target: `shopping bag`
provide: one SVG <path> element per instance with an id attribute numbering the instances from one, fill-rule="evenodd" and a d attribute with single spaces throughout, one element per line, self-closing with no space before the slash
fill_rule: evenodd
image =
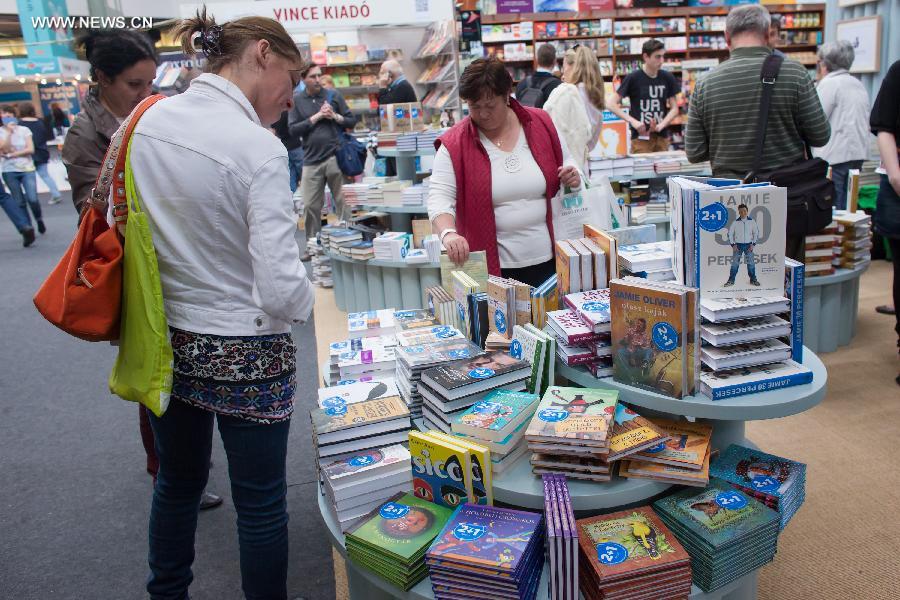
<path id="1" fill-rule="evenodd" d="M 173 355 L 165 313 L 158 264 L 148 220 L 142 209 L 139 195 L 135 186 L 130 160 L 130 142 L 129 140 L 125 169 L 125 181 L 128 215 L 125 231 L 125 244 L 123 264 L 123 292 L 118 355 L 109 379 L 110 390 L 123 399 L 141 403 L 159 417 L 165 412 L 170 398 L 173 376 Z"/>
<path id="2" fill-rule="evenodd" d="M 625 222 L 608 179 L 604 176 L 597 177 L 592 182 L 579 173 L 582 180 L 582 188 L 573 191 L 563 187 L 551 201 L 554 236 L 555 240 L 584 238 L 583 225 L 589 224 L 604 230 L 610 230 L 614 227 L 613 218 L 615 217 L 617 225 Z"/>

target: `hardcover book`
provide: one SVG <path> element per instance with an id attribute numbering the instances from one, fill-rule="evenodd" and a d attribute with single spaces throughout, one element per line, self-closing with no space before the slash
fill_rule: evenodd
<path id="1" fill-rule="evenodd" d="M 526 432 L 526 438 L 531 442 L 577 442 L 581 444 L 606 447 L 618 397 L 618 391 L 612 390 L 550 386 L 544 395 Z"/>
<path id="2" fill-rule="evenodd" d="M 804 264 L 789 258 L 785 258 L 785 293 L 790 302 L 790 314 L 791 332 L 790 337 L 791 359 L 798 363 L 802 363 L 803 357 L 803 336 L 805 268 Z"/>
<path id="3" fill-rule="evenodd" d="M 428 369 L 422 375 L 422 381 L 449 400 L 468 395 L 484 389 L 490 389 L 528 377 L 529 369 L 528 363 L 516 359 L 501 351 L 494 351 L 471 359 L 453 362 Z"/>
<path id="4" fill-rule="evenodd" d="M 710 346 L 702 348 L 702 358 L 704 363 L 714 370 L 729 369 L 773 363 L 788 360 L 790 356 L 790 347 L 778 340 L 771 339 L 745 343 L 719 348 Z"/>
<path id="5" fill-rule="evenodd" d="M 811 383 L 813 379 L 813 372 L 804 366 L 791 360 L 756 366 L 716 371 L 706 371 L 701 374 L 701 390 L 703 394 L 714 400 L 719 400 Z"/>
<path id="6" fill-rule="evenodd" d="M 417 372 L 427 367 L 446 362 L 475 357 L 484 354 L 484 351 L 460 336 L 453 336 L 452 338 L 420 345 L 399 346 L 395 353 L 398 363 L 405 366 L 413 372 Z"/>
<path id="7" fill-rule="evenodd" d="M 601 230 L 593 225 L 584 224 L 583 228 L 584 236 L 592 240 L 605 254 L 606 266 L 606 271 L 610 279 L 615 278 L 619 276 L 618 263 L 617 239 L 611 234 Z"/>
<path id="8" fill-rule="evenodd" d="M 417 497 L 446 507 L 454 508 L 467 501 L 474 500 L 474 494 L 471 475 L 472 470 L 470 453 L 466 448 L 446 440 L 433 438 L 426 433 L 411 431 L 409 437 L 413 483 L 413 492 Z"/>
<path id="9" fill-rule="evenodd" d="M 556 353 L 557 338 L 539 329 L 530 323 L 524 326 L 525 330 L 545 341 L 545 348 L 543 364 L 543 372 L 540 381 L 540 391 L 536 388 L 532 391 L 542 396 L 550 385 L 554 383 L 555 379 L 555 361 L 553 358 Z"/>
<path id="10" fill-rule="evenodd" d="M 782 297 L 754 297 L 752 298 L 735 298 L 713 299 L 703 298 L 700 303 L 701 309 L 701 316 L 709 322 L 720 322 L 738 319 L 756 317 L 789 311 L 789 301 Z"/>
<path id="11" fill-rule="evenodd" d="M 350 338 L 366 337 L 377 336 L 386 333 L 392 333 L 395 327 L 395 323 L 393 315 L 393 309 L 383 309 L 371 311 L 348 313 L 348 332 Z"/>
<path id="12" fill-rule="evenodd" d="M 559 339 L 564 342 L 575 345 L 591 341 L 596 338 L 596 335 L 590 327 L 572 310 L 567 309 L 547 312 L 547 320 L 548 324 Z"/>
<path id="13" fill-rule="evenodd" d="M 697 487 L 705 487 L 709 481 L 710 451 L 708 448 L 700 469 L 696 470 L 665 464 L 656 463 L 639 460 L 626 460 L 622 461 L 619 474 L 624 477 L 654 480 L 675 483 Z"/>
<path id="14" fill-rule="evenodd" d="M 548 357 L 547 352 L 548 343 L 545 338 L 534 333 L 522 326 L 516 325 L 513 329 L 513 334 L 508 353 L 514 358 L 525 361 L 531 365 L 531 373 L 527 385 L 527 391 L 534 393 L 539 393 L 543 379 L 545 361 Z"/>
<path id="15" fill-rule="evenodd" d="M 322 388 L 318 389 L 318 408 L 323 409 L 331 408 L 336 409 L 342 408 L 349 404 L 393 396 L 397 396 L 399 392 L 395 382 L 391 379 L 387 381 L 377 381 L 361 382 L 345 385 Z"/>
<path id="16" fill-rule="evenodd" d="M 516 320 L 515 311 L 515 300 L 516 288 L 508 281 L 502 278 L 490 276 L 488 280 L 488 313 L 490 331 L 508 338 L 512 337 Z"/>
<path id="17" fill-rule="evenodd" d="M 712 426 L 706 423 L 668 420 L 668 419 L 654 418 L 650 420 L 668 436 L 668 440 L 634 455 L 633 458 L 643 461 L 674 465 L 695 470 L 701 470 L 704 458 L 708 456 L 712 432 Z"/>
<path id="18" fill-rule="evenodd" d="M 500 441 L 506 438 L 522 423 L 531 417 L 539 401 L 539 397 L 535 394 L 502 390 L 494 390 L 452 421 L 452 432 L 468 435 L 473 438 L 491 441 Z"/>
<path id="19" fill-rule="evenodd" d="M 600 333 L 610 330 L 610 293 L 608 288 L 604 288 L 569 294 L 564 297 L 564 304 L 578 315 L 585 324 L 589 326 L 593 333 Z"/>
<path id="20" fill-rule="evenodd" d="M 612 461 L 617 460 L 656 446 L 669 440 L 668 434 L 651 421 L 621 403 L 616 406 L 614 421 L 610 438 L 610 451 L 607 460 Z"/>
<path id="21" fill-rule="evenodd" d="M 313 409 L 310 414 L 314 432 L 320 442 L 324 443 L 334 433 L 349 431 L 388 421 L 396 420 L 406 422 L 408 428 L 409 411 L 406 405 L 399 396 L 391 396 L 378 399 L 359 402 L 342 406 L 320 409 Z"/>
<path id="22" fill-rule="evenodd" d="M 325 478 L 329 481 L 332 488 L 339 488 L 345 485 L 350 485 L 354 482 L 385 471 L 390 471 L 392 466 L 409 464 L 410 453 L 403 445 L 397 444 L 383 448 L 367 450 L 345 459 L 332 462 L 322 467 L 322 472 Z"/>
<path id="23" fill-rule="evenodd" d="M 439 326 L 441 324 L 431 311 L 426 309 L 418 309 L 414 310 L 398 310 L 394 312 L 394 317 L 398 331 L 403 331 L 419 329 L 429 327 Z"/>
<path id="24" fill-rule="evenodd" d="M 441 440 L 461 446 L 469 451 L 470 465 L 470 474 L 473 492 L 473 499 L 469 501 L 474 504 L 485 505 L 493 505 L 492 458 L 490 449 L 479 441 L 448 433 L 437 431 L 431 431 L 427 434 L 434 439 Z"/>
<path id="25" fill-rule="evenodd" d="M 443 325 L 432 326 L 434 327 L 403 331 L 396 335 L 400 347 L 419 346 L 454 339 L 464 340 L 465 336 L 460 331 L 454 327 Z"/>
<path id="26" fill-rule="evenodd" d="M 757 497 L 771 496 L 777 498 L 782 498 L 805 481 L 807 465 L 795 461 L 738 445 L 732 444 L 719 457 L 713 464 L 710 470 L 710 475 L 728 482 Z"/>
<path id="27" fill-rule="evenodd" d="M 354 338 L 336 342 L 329 343 L 329 357 L 331 363 L 336 364 L 340 355 L 347 352 L 354 352 L 382 350 L 388 347 L 396 347 L 398 344 L 397 336 L 391 334 L 374 337 Z"/>
<path id="28" fill-rule="evenodd" d="M 718 347 L 757 341 L 790 335 L 791 329 L 790 323 L 774 315 L 765 315 L 767 316 L 717 323 L 708 323 L 701 326 L 701 336 L 704 341 Z"/>
<path id="29" fill-rule="evenodd" d="M 558 240 L 555 242 L 556 248 L 556 258 L 557 288 L 561 296 L 574 292 L 580 291 L 581 280 L 580 269 L 581 259 L 576 249 L 572 247 L 568 240 Z"/>

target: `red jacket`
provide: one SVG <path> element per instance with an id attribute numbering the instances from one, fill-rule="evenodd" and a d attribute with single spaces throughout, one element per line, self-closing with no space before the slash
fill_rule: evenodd
<path id="1" fill-rule="evenodd" d="M 500 265 L 497 244 L 495 217 L 493 208 L 491 170 L 488 155 L 479 138 L 478 130 L 470 118 L 466 117 L 434 142 L 437 150 L 442 143 L 447 149 L 451 158 L 456 179 L 456 229 L 468 242 L 471 251 L 486 250 L 489 274 L 500 275 Z M 546 221 L 553 248 L 553 233 L 551 200 L 556 194 L 559 188 L 558 168 L 563 165 L 562 152 L 558 135 L 549 115 L 543 110 L 524 106 L 514 99 L 510 99 L 510 105 L 521 123 L 530 150 L 545 178 L 546 183 L 545 194 L 547 206 Z"/>

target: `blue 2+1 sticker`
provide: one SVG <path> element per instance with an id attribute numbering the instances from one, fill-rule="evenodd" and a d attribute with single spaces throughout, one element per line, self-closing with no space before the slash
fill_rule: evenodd
<path id="1" fill-rule="evenodd" d="M 728 220 L 728 212 L 724 205 L 718 201 L 709 205 L 699 209 L 699 217 L 698 222 L 700 227 L 704 230 L 710 232 L 714 232 L 724 228 Z"/>
<path id="2" fill-rule="evenodd" d="M 664 352 L 669 352 L 676 349 L 678 345 L 678 333 L 672 325 L 666 322 L 660 322 L 653 326 L 652 338 L 654 343 L 658 349 Z"/>
<path id="3" fill-rule="evenodd" d="M 628 557 L 628 551 L 623 545 L 613 542 L 606 542 L 597 544 L 596 549 L 599 562 L 604 565 L 615 565 L 624 562 Z"/>
<path id="4" fill-rule="evenodd" d="M 410 511 L 409 506 L 402 504 L 393 502 L 389 502 L 381 506 L 379 513 L 382 518 L 389 520 L 397 519 L 406 515 Z"/>
<path id="5" fill-rule="evenodd" d="M 366 454 L 366 455 L 357 456 L 352 458 L 348 460 L 348 464 L 353 467 L 362 467 L 374 464 L 375 458 L 371 455 Z"/>
<path id="6" fill-rule="evenodd" d="M 721 492 L 715 496 L 715 502 L 721 507 L 730 510 L 738 510 L 747 506 L 748 502 L 747 498 L 741 494 L 735 491 L 729 491 L 725 492 Z"/>
<path id="7" fill-rule="evenodd" d="M 777 479 L 769 476 L 756 476 L 751 479 L 751 486 L 756 490 L 765 493 L 775 492 L 780 488 L 781 484 Z"/>
<path id="8" fill-rule="evenodd" d="M 481 367 L 473 369 L 468 373 L 469 377 L 476 379 L 483 379 L 491 377 L 495 374 L 495 370 L 485 367 Z"/>
<path id="9" fill-rule="evenodd" d="M 518 359 L 522 359 L 523 349 L 522 345 L 519 341 L 514 339 L 511 343 L 509 352 L 511 357 Z"/>
<path id="10" fill-rule="evenodd" d="M 479 524 L 460 523 L 453 529 L 453 534 L 459 541 L 468 542 L 474 541 L 482 537 L 486 532 L 486 526 Z"/>
<path id="11" fill-rule="evenodd" d="M 499 333 L 505 333 L 507 328 L 506 319 L 503 313 L 500 309 L 495 309 L 494 319 L 495 325 Z"/>
<path id="12" fill-rule="evenodd" d="M 557 408 L 546 408 L 538 412 L 538 418 L 546 422 L 559 422 L 564 420 L 570 415 L 567 411 Z"/>

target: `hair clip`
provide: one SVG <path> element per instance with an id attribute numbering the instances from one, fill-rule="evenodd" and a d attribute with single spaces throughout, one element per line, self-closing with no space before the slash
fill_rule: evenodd
<path id="1" fill-rule="evenodd" d="M 214 56 L 221 54 L 220 42 L 223 29 L 221 25 L 212 25 L 203 31 L 200 35 L 201 47 L 203 52 L 208 58 Z"/>

